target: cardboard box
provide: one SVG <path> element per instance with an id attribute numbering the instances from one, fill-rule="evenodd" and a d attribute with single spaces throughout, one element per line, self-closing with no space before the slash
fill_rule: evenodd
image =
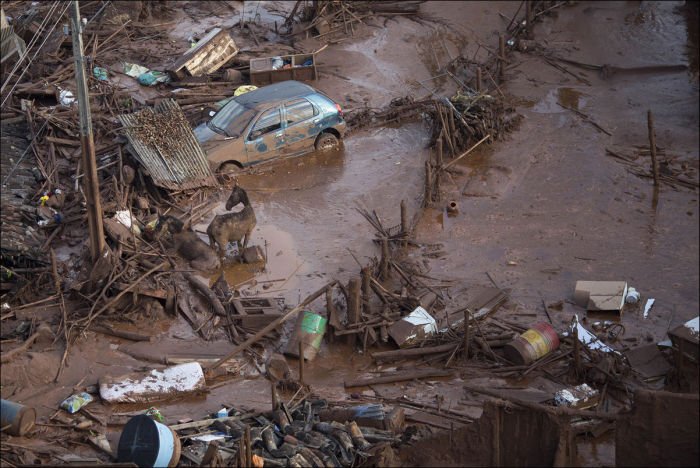
<path id="1" fill-rule="evenodd" d="M 577 281 L 575 288 L 574 297 L 574 302 L 590 311 L 620 311 L 624 305 L 628 287 L 626 282 L 622 281 Z"/>

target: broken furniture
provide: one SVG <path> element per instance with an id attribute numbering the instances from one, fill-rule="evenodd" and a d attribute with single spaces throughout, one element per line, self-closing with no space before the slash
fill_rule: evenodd
<path id="1" fill-rule="evenodd" d="M 292 55 L 270 57 L 253 59 L 250 60 L 250 80 L 252 85 L 261 86 L 286 80 L 309 81 L 317 80 L 317 74 L 315 54 L 296 54 Z"/>
<path id="2" fill-rule="evenodd" d="M 225 31 L 220 28 L 214 28 L 193 47 L 184 54 L 170 67 L 166 70 L 174 81 L 178 81 L 190 76 L 198 76 L 213 73 L 235 56 L 240 51 L 227 31 Z"/>

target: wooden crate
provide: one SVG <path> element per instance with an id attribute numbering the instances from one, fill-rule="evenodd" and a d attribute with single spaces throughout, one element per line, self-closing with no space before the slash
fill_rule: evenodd
<path id="1" fill-rule="evenodd" d="M 295 54 L 283 56 L 259 58 L 250 60 L 250 76 L 251 84 L 258 86 L 263 86 L 269 84 L 287 80 L 308 81 L 317 80 L 316 58 L 314 54 Z M 290 67 L 273 70 L 273 62 L 278 57 L 282 59 L 285 63 L 290 65 Z M 310 59 L 312 64 L 306 66 L 302 65 Z"/>

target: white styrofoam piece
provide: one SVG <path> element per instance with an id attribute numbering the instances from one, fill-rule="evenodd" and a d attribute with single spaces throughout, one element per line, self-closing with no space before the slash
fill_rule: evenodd
<path id="1" fill-rule="evenodd" d="M 205 388 L 205 379 L 201 365 L 197 362 L 190 362 L 166 368 L 161 371 L 155 369 L 145 373 L 137 373 L 129 374 L 117 381 L 110 380 L 105 382 L 100 382 L 100 395 L 102 399 L 110 403 L 125 402 L 140 402 L 159 395 L 164 395 L 191 392 Z"/>
<path id="2" fill-rule="evenodd" d="M 655 303 L 655 299 L 653 298 L 651 298 L 646 301 L 643 314 L 643 318 L 645 319 L 648 317 L 648 313 L 654 304 Z"/>

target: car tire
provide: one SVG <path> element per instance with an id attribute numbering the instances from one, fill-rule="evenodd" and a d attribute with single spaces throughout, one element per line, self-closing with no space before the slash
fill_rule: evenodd
<path id="1" fill-rule="evenodd" d="M 219 166 L 218 171 L 219 174 L 228 175 L 232 176 L 239 172 L 242 168 L 237 164 L 233 162 L 225 162 Z"/>
<path id="2" fill-rule="evenodd" d="M 325 152 L 335 150 L 339 148 L 340 143 L 338 138 L 333 134 L 329 132 L 322 132 L 317 138 L 315 143 L 315 147 L 317 151 L 321 152 Z"/>

